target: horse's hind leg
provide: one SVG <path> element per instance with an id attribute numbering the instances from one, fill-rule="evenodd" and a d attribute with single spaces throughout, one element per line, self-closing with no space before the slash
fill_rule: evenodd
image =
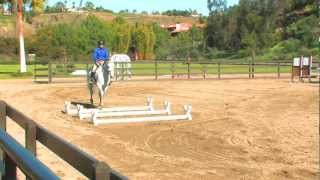
<path id="1" fill-rule="evenodd" d="M 93 86 L 90 82 L 89 85 L 87 86 L 89 86 L 90 100 L 91 105 L 93 105 Z"/>
<path id="2" fill-rule="evenodd" d="M 92 106 L 93 104 L 93 97 L 91 93 L 90 102 Z"/>
<path id="3" fill-rule="evenodd" d="M 103 106 L 103 100 L 102 102 L 103 97 L 103 93 L 99 90 L 99 105 L 100 107 Z"/>

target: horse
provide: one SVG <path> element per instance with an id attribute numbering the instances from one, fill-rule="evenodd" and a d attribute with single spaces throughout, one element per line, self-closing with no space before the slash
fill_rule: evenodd
<path id="1" fill-rule="evenodd" d="M 90 94 L 90 102 L 93 106 L 93 83 L 98 88 L 99 100 L 99 104 L 100 108 L 103 104 L 103 102 L 102 100 L 105 94 L 106 96 L 108 89 L 111 84 L 111 75 L 109 66 L 107 62 L 106 63 L 100 64 L 97 66 L 94 77 L 91 77 L 91 74 L 92 70 L 88 73 L 88 77 L 89 81 L 88 82 L 88 86 Z"/>

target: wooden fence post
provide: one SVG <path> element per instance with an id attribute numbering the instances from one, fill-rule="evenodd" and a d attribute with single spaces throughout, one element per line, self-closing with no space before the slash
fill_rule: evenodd
<path id="1" fill-rule="evenodd" d="M 0 128 L 5 131 L 6 131 L 6 103 L 4 101 L 0 101 Z"/>
<path id="2" fill-rule="evenodd" d="M 17 167 L 14 161 L 7 155 L 4 156 L 5 166 L 5 173 L 3 179 L 17 180 Z"/>
<path id="3" fill-rule="evenodd" d="M 278 61 L 277 66 L 278 79 L 280 79 L 280 63 Z"/>
<path id="4" fill-rule="evenodd" d="M 112 179 L 110 177 L 111 173 L 111 169 L 106 163 L 100 162 L 96 164 L 94 164 L 94 166 L 95 172 L 94 170 L 95 176 L 94 174 L 95 180 L 108 180 Z"/>
<path id="5" fill-rule="evenodd" d="M 33 123 L 28 123 L 25 131 L 25 143 L 26 149 L 28 149 L 32 154 L 36 156 L 36 125 Z"/>
<path id="6" fill-rule="evenodd" d="M 154 68 L 155 72 L 155 80 L 158 80 L 158 63 L 156 59 L 155 61 L 155 70 Z"/>
<path id="7" fill-rule="evenodd" d="M 221 64 L 222 63 L 218 62 L 218 79 L 221 79 Z"/>
<path id="8" fill-rule="evenodd" d="M 175 63 L 173 62 L 171 63 L 171 67 L 172 79 L 176 78 L 175 77 Z"/>
<path id="9" fill-rule="evenodd" d="M 191 69 L 190 64 L 192 63 L 188 62 L 187 63 L 187 67 L 188 79 L 192 78 L 191 77 L 191 70 L 190 67 Z"/>
<path id="10" fill-rule="evenodd" d="M 4 101 L 0 101 L 0 126 L 1 130 L 7 131 L 6 130 L 6 103 Z M 5 154 L 0 148 L 0 171 L 1 177 L 0 179 L 4 179 L 5 171 Z"/>
<path id="11" fill-rule="evenodd" d="M 252 78 L 256 77 L 255 76 L 255 63 L 252 63 Z"/>
<path id="12" fill-rule="evenodd" d="M 121 80 L 124 80 L 124 63 L 122 61 L 121 66 Z"/>
<path id="13" fill-rule="evenodd" d="M 25 131 L 25 145 L 26 149 L 28 149 L 35 157 L 36 155 L 36 125 L 33 123 L 28 123 L 26 128 Z M 31 178 L 27 177 L 26 180 L 31 180 Z"/>
<path id="14" fill-rule="evenodd" d="M 207 69 L 207 68 L 206 64 L 203 64 L 203 79 L 206 79 Z"/>
<path id="15" fill-rule="evenodd" d="M 294 72 L 294 68 L 293 65 L 295 64 L 292 64 L 291 69 L 291 82 L 294 82 L 294 73 L 293 70 Z"/>
<path id="16" fill-rule="evenodd" d="M 37 73 L 36 69 L 37 63 L 35 60 L 34 65 L 34 75 L 33 73 L 34 78 L 34 82 L 36 82 L 36 77 Z"/>
<path id="17" fill-rule="evenodd" d="M 251 65 L 252 64 L 248 63 L 249 77 L 250 80 L 252 76 L 252 71 L 251 73 L 252 70 Z"/>
<path id="18" fill-rule="evenodd" d="M 118 80 L 118 64 L 116 61 L 114 64 L 114 70 L 115 80 Z"/>
<path id="19" fill-rule="evenodd" d="M 48 83 L 52 83 L 52 66 L 51 62 L 48 62 Z"/>

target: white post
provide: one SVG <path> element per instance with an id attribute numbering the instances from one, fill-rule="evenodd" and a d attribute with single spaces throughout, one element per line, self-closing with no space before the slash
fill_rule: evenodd
<path id="1" fill-rule="evenodd" d="M 26 60 L 25 53 L 24 41 L 23 32 L 23 15 L 22 17 L 23 11 L 23 4 L 22 0 L 18 0 L 17 7 L 17 26 L 19 42 L 20 46 L 19 45 L 20 49 L 19 53 L 20 55 L 20 72 L 22 73 L 27 72 Z"/>
<path id="2" fill-rule="evenodd" d="M 27 72 L 27 70 L 26 59 L 25 54 L 24 39 L 23 34 L 21 34 L 19 35 L 20 51 L 20 72 L 22 73 Z"/>

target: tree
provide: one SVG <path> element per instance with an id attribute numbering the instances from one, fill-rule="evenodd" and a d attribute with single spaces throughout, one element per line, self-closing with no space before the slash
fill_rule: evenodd
<path id="1" fill-rule="evenodd" d="M 220 12 L 225 10 L 226 8 L 227 1 L 225 0 L 207 0 L 208 8 L 210 12 Z"/>
<path id="2" fill-rule="evenodd" d="M 168 10 L 162 13 L 163 15 L 174 16 L 191 16 L 192 14 L 192 10 L 178 10 L 174 9 L 172 10 Z"/>
<path id="3" fill-rule="evenodd" d="M 44 2 L 45 4 L 44 0 L 32 0 L 32 3 L 31 4 L 33 12 L 36 14 L 42 13 L 44 10 Z"/>
<path id="4" fill-rule="evenodd" d="M 56 10 L 59 12 L 63 12 L 66 8 L 66 4 L 61 1 L 57 1 L 59 2 L 55 3 L 54 8 Z"/>
<path id="5" fill-rule="evenodd" d="M 146 11 L 142 11 L 141 14 L 144 15 L 148 15 L 148 12 Z"/>
<path id="6" fill-rule="evenodd" d="M 225 33 L 226 33 L 224 28 L 225 22 L 225 16 L 222 14 L 211 14 L 208 18 L 207 26 L 205 30 L 206 41 L 206 45 L 209 47 L 221 49 L 225 48 L 224 47 L 224 37 Z"/>
<path id="7" fill-rule="evenodd" d="M 118 16 L 113 20 L 112 25 L 115 32 L 115 38 L 113 44 L 114 44 L 113 47 L 114 51 L 120 53 L 128 53 L 129 48 L 131 40 L 131 33 L 132 29 L 131 25 L 126 22 L 122 17 Z"/>
<path id="8" fill-rule="evenodd" d="M 133 32 L 132 38 L 132 46 L 136 47 L 138 51 L 139 57 L 141 59 L 147 60 L 148 59 L 153 59 L 154 57 L 154 47 L 156 40 L 156 38 L 151 25 L 139 24 L 137 24 Z"/>
<path id="9" fill-rule="evenodd" d="M 166 30 L 160 27 L 160 25 L 155 23 L 154 25 L 153 23 L 153 31 L 155 35 L 155 43 L 154 48 L 156 59 L 165 60 L 169 55 L 170 50 L 168 44 L 170 37 L 171 39 L 170 33 Z"/>
<path id="10" fill-rule="evenodd" d="M 95 6 L 92 2 L 88 1 L 87 1 L 85 5 L 85 9 L 88 10 L 92 10 L 96 7 Z"/>

